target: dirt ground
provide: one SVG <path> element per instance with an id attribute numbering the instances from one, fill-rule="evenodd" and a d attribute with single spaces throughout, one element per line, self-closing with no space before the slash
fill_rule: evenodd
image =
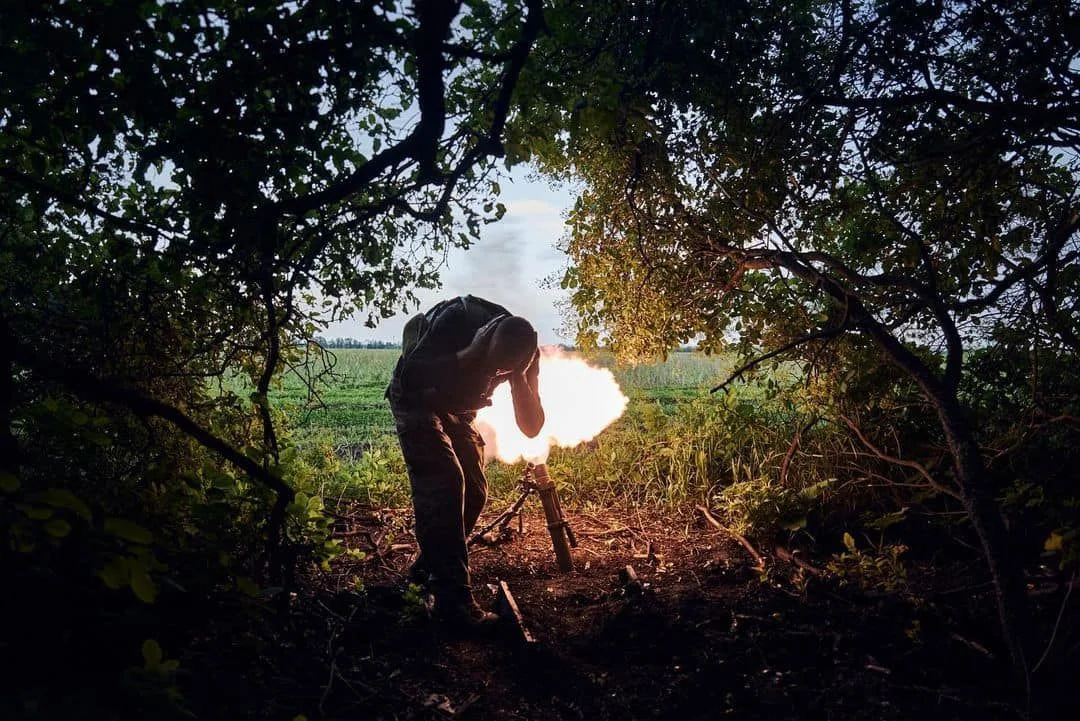
<path id="1" fill-rule="evenodd" d="M 577 538 L 574 572 L 559 573 L 539 503 L 526 503 L 521 533 L 515 521 L 496 545 L 473 545 L 471 558 L 477 599 L 494 608 L 499 581 L 509 585 L 531 641 L 510 621 L 490 637 L 468 638 L 450 633 L 427 617 L 422 597 L 407 588 L 404 574 L 415 551 L 409 509 L 352 509 L 338 520 L 339 538 L 357 554 L 335 563 L 333 573 L 304 578 L 295 604 L 295 633 L 272 649 L 251 649 L 268 663 L 244 667 L 251 695 L 231 684 L 231 693 L 263 699 L 259 707 L 244 710 L 259 718 L 438 720 L 553 719 L 600 721 L 638 719 L 1021 719 L 1027 706 L 995 648 L 985 585 L 975 571 L 953 570 L 913 579 L 922 603 L 868 594 L 801 570 L 762 548 L 768 573 L 758 573 L 744 547 L 695 512 L 680 518 L 656 518 L 638 512 L 594 514 L 566 512 Z M 481 525 L 503 509 L 491 508 Z"/>

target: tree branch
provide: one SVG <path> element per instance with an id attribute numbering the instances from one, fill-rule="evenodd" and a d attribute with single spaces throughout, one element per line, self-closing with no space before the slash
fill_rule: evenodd
<path id="1" fill-rule="evenodd" d="M 141 235 L 146 235 L 158 239 L 168 235 L 163 229 L 144 223 L 137 222 L 104 210 L 72 192 L 54 187 L 22 172 L 9 168 L 0 167 L 0 177 L 46 196 L 54 201 L 69 205 L 90 215 L 98 218 L 121 229 Z"/>
<path id="2" fill-rule="evenodd" d="M 837 336 L 845 330 L 841 327 L 823 329 L 800 337 L 776 349 L 749 361 L 730 374 L 725 381 L 711 389 L 709 393 L 714 393 L 725 388 L 740 377 L 746 372 L 772 358 L 787 352 L 800 345 L 816 340 L 832 338 Z"/>
<path id="3" fill-rule="evenodd" d="M 1033 277 L 1044 270 L 1048 265 L 1056 260 L 1060 263 L 1067 263 L 1076 260 L 1080 255 L 1076 250 L 1060 258 L 1058 256 L 1071 235 L 1080 230 L 1080 211 L 1070 208 L 1064 212 L 1060 221 L 1050 232 L 1046 250 L 1040 257 L 1030 263 L 1020 266 L 997 282 L 991 292 L 984 296 L 959 303 L 955 308 L 965 311 L 977 311 L 988 307 L 1015 284 Z"/>
<path id="4" fill-rule="evenodd" d="M 697 508 L 711 525 L 729 535 L 739 542 L 755 560 L 755 570 L 762 571 L 766 570 L 763 557 L 754 548 L 745 537 L 720 523 L 704 505 L 698 505 Z"/>
<path id="5" fill-rule="evenodd" d="M 11 343 L 12 358 L 21 365 L 51 380 L 80 398 L 96 403 L 120 405 L 140 417 L 158 417 L 168 422 L 207 449 L 218 454 L 254 479 L 278 493 L 268 521 L 268 543 L 272 568 L 279 561 L 280 533 L 283 526 L 285 508 L 295 499 L 295 491 L 282 479 L 260 465 L 227 442 L 204 428 L 175 406 L 144 395 L 139 391 L 66 367 L 51 363 L 46 354 L 32 351 L 17 343 Z"/>
<path id="6" fill-rule="evenodd" d="M 876 457 L 889 463 L 913 469 L 935 490 L 957 500 L 961 500 L 960 494 L 944 486 L 935 480 L 922 464 L 888 455 L 876 446 L 865 436 L 860 428 L 847 416 L 839 415 L 839 417 L 858 438 L 862 444 L 872 452 Z"/>

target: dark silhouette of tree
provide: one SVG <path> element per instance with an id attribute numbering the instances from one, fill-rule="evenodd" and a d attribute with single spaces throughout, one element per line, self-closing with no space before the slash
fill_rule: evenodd
<path id="1" fill-rule="evenodd" d="M 250 474 L 276 496 L 267 526 L 273 554 L 293 490 L 277 471 L 279 445 L 267 394 L 273 379 L 301 358 L 293 339 L 311 337 L 320 322 L 358 311 L 373 320 L 411 306 L 413 289 L 435 283 L 438 257 L 447 246 L 467 244 L 502 208 L 476 209 L 493 194 L 486 172 L 500 154 L 513 88 L 543 22 L 539 1 L 493 7 L 478 1 L 243 3 L 221 2 L 7 3 L 0 40 L 0 321 L 3 470 L 26 479 L 35 474 L 33 439 L 21 436 L 16 417 L 54 391 L 143 418 L 160 418 Z M 231 402 L 208 395 L 207 381 L 236 370 L 251 377 L 261 430 L 252 451 L 240 433 L 230 439 L 218 416 Z M 330 300 L 310 311 L 316 294 Z"/>

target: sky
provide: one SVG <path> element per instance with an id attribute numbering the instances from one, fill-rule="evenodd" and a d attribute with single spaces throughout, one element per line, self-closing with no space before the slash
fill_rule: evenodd
<path id="1" fill-rule="evenodd" d="M 568 188 L 552 188 L 548 181 L 536 178 L 526 169 L 516 169 L 505 179 L 500 178 L 501 194 L 499 198 L 508 211 L 500 221 L 481 227 L 481 238 L 467 250 L 452 248 L 441 275 L 442 289 L 433 291 L 421 290 L 416 293 L 422 302 L 418 311 L 424 311 L 442 299 L 468 294 L 479 296 L 504 306 L 512 313 L 526 317 L 536 327 L 540 344 L 573 343 L 573 338 L 559 333 L 563 323 L 557 303 L 569 297 L 556 283 L 554 289 L 542 287 L 543 281 L 554 274 L 560 276 L 567 263 L 567 257 L 555 247 L 565 231 L 564 216 L 573 204 L 573 195 Z M 362 316 L 330 324 L 322 336 L 400 342 L 404 325 L 412 314 L 401 314 L 382 320 L 375 329 L 366 328 Z"/>

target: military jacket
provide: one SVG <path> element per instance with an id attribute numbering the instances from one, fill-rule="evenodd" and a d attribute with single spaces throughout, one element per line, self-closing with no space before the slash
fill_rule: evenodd
<path id="1" fill-rule="evenodd" d="M 398 361 L 386 395 L 397 407 L 450 412 L 473 411 L 491 404 L 491 395 L 497 385 L 508 378 L 510 374 L 498 374 L 482 371 L 466 371 L 460 367 L 456 353 L 469 346 L 479 328 L 511 315 L 504 307 L 472 295 L 466 295 L 441 302 L 425 313 L 414 316 L 405 326 L 402 343 L 402 354 Z"/>

